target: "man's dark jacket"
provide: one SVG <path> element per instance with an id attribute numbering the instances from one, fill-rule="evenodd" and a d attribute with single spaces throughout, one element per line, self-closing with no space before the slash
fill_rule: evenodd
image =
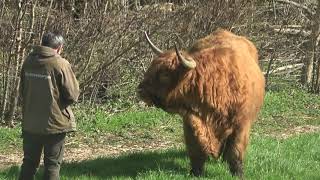
<path id="1" fill-rule="evenodd" d="M 76 130 L 76 125 L 74 116 L 70 106 L 73 103 L 77 101 L 79 94 L 79 85 L 68 61 L 63 58 L 51 48 L 43 46 L 36 46 L 24 62 L 21 72 L 20 90 L 20 94 L 22 98 L 22 131 L 35 134 L 54 134 L 73 131 Z"/>

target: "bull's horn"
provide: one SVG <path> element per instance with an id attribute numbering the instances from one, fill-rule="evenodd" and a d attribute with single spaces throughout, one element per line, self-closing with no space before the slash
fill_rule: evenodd
<path id="1" fill-rule="evenodd" d="M 163 53 L 163 51 L 154 45 L 149 38 L 146 31 L 144 32 L 145 36 L 145 37 L 151 48 L 155 54 L 159 55 Z"/>
<path id="2" fill-rule="evenodd" d="M 192 59 L 187 59 L 182 56 L 178 49 L 176 45 L 175 46 L 175 50 L 178 57 L 179 61 L 181 61 L 183 65 L 187 68 L 188 68 L 192 69 L 196 67 L 196 62 Z"/>

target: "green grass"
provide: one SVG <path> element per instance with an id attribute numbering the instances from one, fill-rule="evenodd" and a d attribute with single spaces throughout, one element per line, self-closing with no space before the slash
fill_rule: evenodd
<path id="1" fill-rule="evenodd" d="M 319 143 L 320 137 L 320 133 L 313 133 L 311 134 L 306 134 L 289 138 L 284 140 L 278 140 L 270 138 L 266 138 L 256 137 L 253 138 L 251 147 L 249 148 L 248 157 L 246 161 L 248 166 L 247 170 L 247 175 L 253 177 L 262 177 L 258 179 L 320 179 L 320 173 L 318 170 L 320 167 L 320 148 Z"/>
<path id="2" fill-rule="evenodd" d="M 177 119 L 177 116 L 173 116 L 166 113 L 162 111 L 157 109 L 152 108 L 147 110 L 129 110 L 125 112 L 120 113 L 111 115 L 102 109 L 97 109 L 93 115 L 94 116 L 85 117 L 83 113 L 87 113 L 84 110 L 79 117 L 80 120 L 79 125 L 80 129 L 88 133 L 94 133 L 99 132 L 103 133 L 107 132 L 111 133 L 120 134 L 124 133 L 129 130 L 136 131 L 155 128 L 160 125 L 166 125 L 169 127 L 176 127 L 179 122 L 173 119 Z"/>
<path id="3" fill-rule="evenodd" d="M 245 163 L 245 175 L 246 179 L 276 179 L 302 179 L 315 180 L 320 178 L 320 148 L 319 143 L 320 137 L 320 133 L 311 133 L 289 138 L 284 140 L 276 139 L 264 136 L 254 136 L 248 149 L 247 157 Z M 163 151 L 147 152 L 132 154 L 128 154 L 117 157 L 103 157 L 91 160 L 74 163 L 63 164 L 61 175 L 61 180 L 83 180 L 114 179 L 161 179 L 165 180 L 170 179 L 193 179 L 188 176 L 189 168 L 189 163 L 184 149 L 170 149 Z M 207 179 L 211 178 L 218 179 L 236 179 L 230 176 L 226 165 L 220 161 L 209 160 L 206 167 L 205 175 L 201 179 Z M 15 166 L 0 173 L 0 178 L 10 180 L 15 178 L 19 172 L 19 168 Z M 42 174 L 42 167 L 37 177 L 40 178 Z"/>
<path id="4" fill-rule="evenodd" d="M 10 150 L 14 149 L 18 147 L 21 147 L 22 141 L 21 136 L 21 132 L 20 128 L 5 128 L 0 126 L 0 153 L 6 152 Z"/>
<path id="5" fill-rule="evenodd" d="M 75 109 L 76 116 L 78 121 L 78 130 L 76 133 L 70 134 L 71 141 L 74 141 L 78 143 L 97 143 L 101 137 L 108 136 L 105 134 L 111 134 L 119 138 L 112 139 L 108 139 L 110 144 L 111 142 L 118 141 L 120 137 L 122 139 L 145 142 L 154 139 L 165 139 L 170 137 L 170 141 L 180 141 L 181 139 L 178 134 L 182 134 L 182 124 L 180 118 L 177 116 L 168 114 L 163 111 L 153 108 L 145 109 L 141 110 L 133 109 L 123 112 L 115 114 L 111 114 L 104 111 L 104 107 L 95 108 L 94 110 L 88 109 L 81 109 L 78 105 Z M 0 127 L 0 153 L 7 152 L 13 149 L 20 149 L 22 148 L 21 128 L 19 123 L 16 128 L 10 128 Z M 83 141 L 84 136 L 86 142 L 78 142 Z"/>
<path id="6" fill-rule="evenodd" d="M 168 114 L 163 111 L 153 108 L 139 110 L 139 109 L 134 108 L 121 113 L 111 114 L 103 110 L 103 107 L 99 107 L 92 115 L 88 115 L 87 111 L 77 111 L 78 117 L 79 132 L 75 134 L 74 140 L 80 139 L 84 136 L 88 137 L 87 140 L 92 141 L 89 143 L 95 143 L 100 142 L 102 136 L 108 139 L 108 144 L 117 144 L 119 140 L 131 141 L 136 142 L 147 143 L 154 140 L 168 140 L 172 141 L 177 142 L 181 141 L 182 127 L 181 119 L 177 116 Z M 112 137 L 110 139 L 110 133 Z"/>
<path id="7" fill-rule="evenodd" d="M 271 87 L 271 90 L 266 93 L 264 104 L 258 120 L 255 124 L 254 129 L 256 131 L 263 134 L 267 134 L 270 132 L 282 131 L 284 129 L 292 128 L 298 126 L 307 125 L 311 125 L 320 126 L 320 96 L 318 95 L 308 93 L 304 90 L 294 86 L 288 86 L 286 83 L 285 87 Z"/>

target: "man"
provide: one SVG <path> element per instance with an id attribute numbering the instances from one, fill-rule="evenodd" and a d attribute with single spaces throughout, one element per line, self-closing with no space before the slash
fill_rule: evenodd
<path id="1" fill-rule="evenodd" d="M 21 77 L 20 92 L 22 99 L 22 131 L 24 156 L 19 179 L 24 180 L 33 179 L 39 165 L 42 149 L 44 152 L 44 175 L 43 179 L 48 180 L 54 180 L 59 179 L 60 164 L 62 163 L 64 148 L 64 141 L 67 133 L 75 130 L 75 121 L 74 116 L 69 106 L 78 100 L 79 92 L 79 85 L 68 61 L 60 56 L 63 49 L 64 40 L 61 35 L 49 32 L 44 35 L 42 39 L 41 46 L 35 46 L 32 51 L 23 64 L 21 72 Z"/>

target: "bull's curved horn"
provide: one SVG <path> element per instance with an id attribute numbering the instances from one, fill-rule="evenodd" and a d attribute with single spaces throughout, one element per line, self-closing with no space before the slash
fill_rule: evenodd
<path id="1" fill-rule="evenodd" d="M 154 45 L 149 38 L 146 31 L 144 31 L 145 37 L 148 43 L 155 54 L 159 55 L 163 53 L 163 51 Z"/>
<path id="2" fill-rule="evenodd" d="M 175 50 L 178 57 L 179 61 L 181 61 L 183 65 L 187 68 L 192 69 L 196 67 L 196 62 L 192 59 L 187 59 L 182 56 L 178 49 L 176 45 L 175 46 Z"/>

